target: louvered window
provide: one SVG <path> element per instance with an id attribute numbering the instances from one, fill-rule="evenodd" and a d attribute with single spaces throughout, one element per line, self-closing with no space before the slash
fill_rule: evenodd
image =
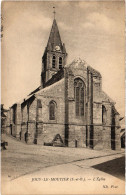
<path id="1" fill-rule="evenodd" d="M 52 63 L 52 68 L 55 68 L 56 59 L 54 55 L 53 54 Z"/>
<path id="2" fill-rule="evenodd" d="M 59 57 L 59 69 L 62 69 L 62 57 Z"/>

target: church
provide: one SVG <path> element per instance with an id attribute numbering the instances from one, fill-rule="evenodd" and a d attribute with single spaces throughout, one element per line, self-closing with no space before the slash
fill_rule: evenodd
<path id="1" fill-rule="evenodd" d="M 75 60 L 69 64 L 67 64 L 67 60 L 68 54 L 64 43 L 62 43 L 56 19 L 54 18 L 49 38 L 42 59 L 41 85 L 27 96 L 23 101 L 13 104 L 9 109 L 7 114 L 6 129 L 6 133 L 27 144 L 34 144 L 67 147 L 78 147 L 104 150 L 108 149 L 117 150 L 121 150 L 119 114 L 115 108 L 115 103 L 102 89 L 102 78 L 101 73 L 91 67 L 83 60 L 79 59 Z"/>

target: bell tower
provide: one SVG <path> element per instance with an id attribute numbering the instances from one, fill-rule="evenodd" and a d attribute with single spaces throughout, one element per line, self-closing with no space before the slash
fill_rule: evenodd
<path id="1" fill-rule="evenodd" d="M 44 88 L 46 82 L 55 74 L 61 69 L 63 68 L 66 63 L 67 54 L 66 52 L 65 45 L 66 44 L 62 43 L 59 32 L 57 24 L 55 17 L 55 10 L 54 12 L 54 18 L 50 34 L 47 45 L 44 52 L 42 59 L 42 64 L 41 81 L 41 87 Z"/>

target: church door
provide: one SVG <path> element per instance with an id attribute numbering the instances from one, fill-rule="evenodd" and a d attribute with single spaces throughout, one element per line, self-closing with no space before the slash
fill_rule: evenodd
<path id="1" fill-rule="evenodd" d="M 25 136 L 25 141 L 27 144 L 28 138 L 28 132 L 26 132 L 24 136 Z"/>

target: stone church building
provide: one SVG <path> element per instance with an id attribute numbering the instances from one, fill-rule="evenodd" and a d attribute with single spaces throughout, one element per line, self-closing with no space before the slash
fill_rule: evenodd
<path id="1" fill-rule="evenodd" d="M 27 96 L 23 101 L 13 104 L 8 111 L 6 129 L 7 133 L 28 144 L 52 145 L 55 146 L 78 147 L 86 147 L 96 149 L 110 149 L 121 150 L 120 135 L 119 114 L 114 107 L 115 103 L 102 89 L 102 77 L 99 72 L 86 64 L 86 62 L 80 59 L 76 60 L 69 64 L 67 64 L 67 59 L 68 55 L 64 43 L 62 43 L 56 20 L 54 18 L 48 42 L 43 55 L 42 60 L 41 85 Z"/>

